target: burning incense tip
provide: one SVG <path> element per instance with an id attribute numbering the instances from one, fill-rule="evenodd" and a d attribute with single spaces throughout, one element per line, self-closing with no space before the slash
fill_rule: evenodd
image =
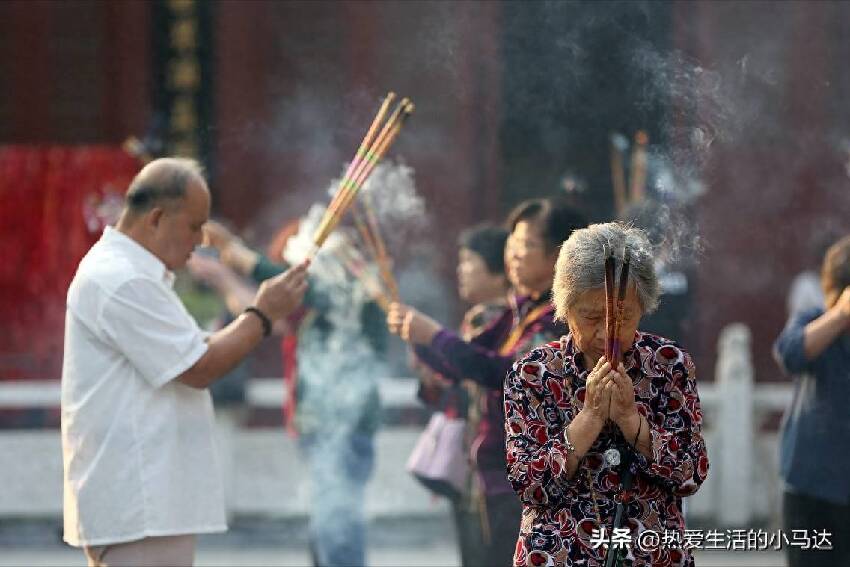
<path id="1" fill-rule="evenodd" d="M 635 142 L 640 145 L 647 145 L 649 141 L 648 134 L 642 130 L 638 130 L 635 135 Z"/>

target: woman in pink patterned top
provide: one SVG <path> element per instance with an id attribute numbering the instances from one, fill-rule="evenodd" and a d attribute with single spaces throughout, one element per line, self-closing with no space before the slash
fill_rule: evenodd
<path id="1" fill-rule="evenodd" d="M 643 231 L 610 222 L 575 231 L 562 247 L 557 263 L 553 291 L 556 317 L 569 325 L 570 333 L 558 341 L 536 349 L 517 362 L 507 376 L 504 392 L 508 477 L 524 505 L 522 524 L 514 558 L 514 566 L 603 565 L 609 545 L 620 553 L 625 565 L 656 566 L 692 565 L 680 499 L 697 491 L 707 475 L 708 461 L 701 430 L 702 415 L 695 380 L 695 367 L 689 354 L 671 340 L 637 331 L 641 316 L 657 307 L 659 290 L 649 243 Z M 625 247 L 631 254 L 631 271 L 621 328 L 622 356 L 615 369 L 605 360 L 605 330 L 604 249 L 612 249 L 620 261 Z M 615 533 L 611 530 L 618 501 L 624 502 L 623 523 Z M 632 490 L 623 490 L 624 465 L 628 467 L 633 480 Z"/>

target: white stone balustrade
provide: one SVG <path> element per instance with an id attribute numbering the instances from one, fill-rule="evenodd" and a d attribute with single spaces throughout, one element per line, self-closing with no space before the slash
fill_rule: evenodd
<path id="1" fill-rule="evenodd" d="M 750 526 L 758 522 L 778 522 L 780 489 L 777 476 L 776 432 L 759 433 L 764 417 L 783 409 L 790 400 L 790 382 L 755 383 L 750 353 L 750 332 L 744 325 L 734 324 L 725 328 L 719 338 L 715 382 L 700 381 L 698 386 L 704 412 L 705 434 L 711 465 L 708 480 L 696 495 L 688 499 L 688 521 L 716 528 Z M 228 412 L 219 412 L 219 440 L 228 491 L 228 504 L 230 515 L 289 517 L 305 515 L 308 504 L 305 473 L 295 442 L 278 427 L 241 429 Z M 58 430 L 0 430 L 0 451 L 4 465 L 0 469 L 0 519 L 18 517 L 41 518 L 61 516 L 61 450 Z M 434 498 L 405 472 L 404 465 L 421 429 L 415 426 L 385 426 L 376 437 L 377 459 L 375 473 L 367 494 L 367 513 L 372 517 L 449 515 L 446 501 Z M 56 407 L 60 401 L 57 381 L 0 382 L 0 407 Z M 246 402 L 256 407 L 279 407 L 284 394 L 280 379 L 258 379 L 248 382 Z M 381 381 L 382 402 L 387 407 L 415 407 L 416 382 L 411 379 L 394 379 Z"/>

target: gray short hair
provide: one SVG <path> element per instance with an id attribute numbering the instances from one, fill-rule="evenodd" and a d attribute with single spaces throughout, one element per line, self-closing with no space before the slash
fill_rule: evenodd
<path id="1" fill-rule="evenodd" d="M 147 212 L 156 206 L 169 206 L 185 198 L 188 185 L 191 180 L 197 180 L 204 181 L 204 169 L 196 160 L 188 158 L 174 158 L 170 157 L 156 159 L 145 166 L 133 180 L 130 185 L 126 194 L 126 207 L 130 212 L 135 214 Z"/>
<path id="2" fill-rule="evenodd" d="M 553 287 L 553 302 L 555 306 L 557 320 L 566 321 L 566 313 L 582 293 L 595 289 L 603 289 L 605 284 L 604 258 L 607 250 L 613 250 L 618 265 L 617 274 L 623 258 L 625 247 L 630 251 L 630 280 L 635 283 L 640 304 L 644 315 L 654 311 L 659 302 L 660 288 L 655 270 L 651 244 L 643 230 L 618 222 L 591 225 L 586 228 L 574 231 L 568 240 L 562 245 L 556 265 Z"/>

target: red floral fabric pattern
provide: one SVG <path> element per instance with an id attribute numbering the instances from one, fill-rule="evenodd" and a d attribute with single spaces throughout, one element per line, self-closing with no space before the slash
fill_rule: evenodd
<path id="1" fill-rule="evenodd" d="M 514 566 L 604 565 L 605 549 L 592 541 L 592 534 L 598 526 L 597 513 L 609 537 L 621 481 L 617 472 L 604 465 L 603 451 L 625 440 L 612 422 L 605 426 L 571 478 L 567 474 L 567 449 L 563 440 L 563 429 L 582 409 L 588 372 L 569 335 L 563 350 L 560 343 L 551 343 L 532 351 L 513 366 L 506 379 L 504 394 L 508 478 L 524 504 L 522 524 L 514 558 Z M 638 332 L 633 348 L 625 354 L 627 371 L 634 384 L 637 408 L 651 426 L 652 459 L 638 455 L 632 466 L 634 471 L 633 498 L 626 505 L 626 526 L 631 536 L 626 565 L 666 566 L 693 565 L 693 557 L 678 540 L 646 550 L 637 545 L 639 534 L 650 529 L 660 535 L 685 532 L 681 498 L 696 492 L 708 473 L 708 459 L 701 431 L 702 418 L 693 362 L 689 354 L 669 339 Z"/>

